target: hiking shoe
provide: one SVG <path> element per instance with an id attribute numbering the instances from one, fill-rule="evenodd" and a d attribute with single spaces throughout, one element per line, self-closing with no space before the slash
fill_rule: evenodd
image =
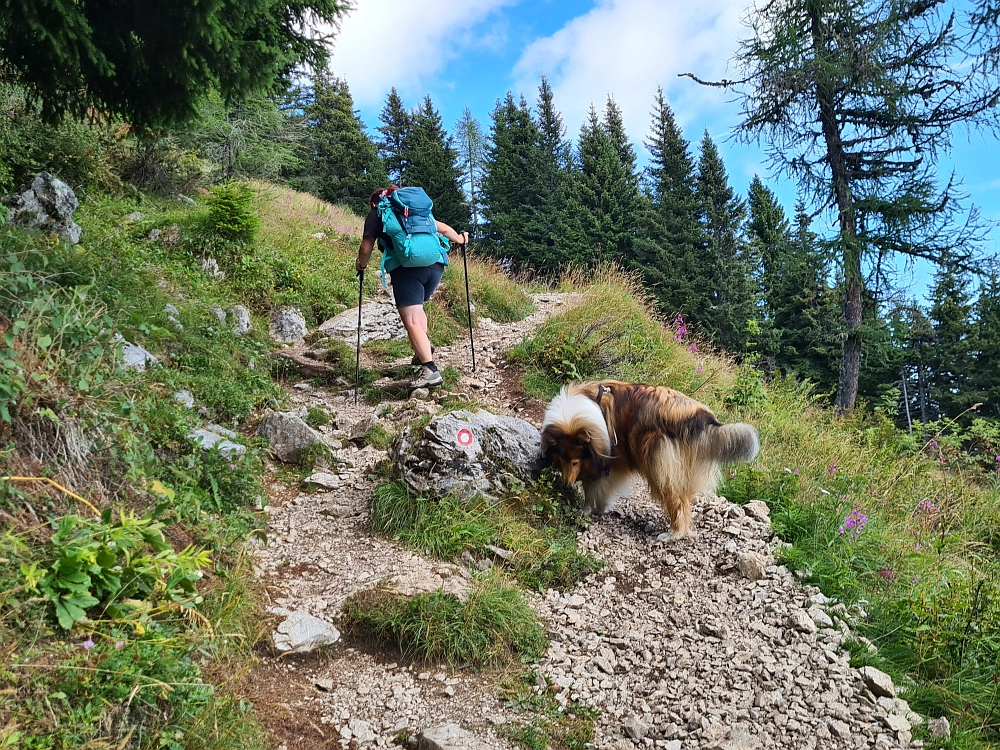
<path id="1" fill-rule="evenodd" d="M 416 379 L 411 384 L 412 389 L 423 388 L 427 388 L 439 386 L 443 384 L 443 379 L 440 372 L 432 370 L 425 366 L 421 366 L 420 372 Z"/>
<path id="2" fill-rule="evenodd" d="M 419 358 L 415 353 L 411 361 L 411 366 L 420 366 L 424 363 L 422 363 Z M 431 344 L 431 350 L 432 356 L 435 351 L 435 347 Z"/>

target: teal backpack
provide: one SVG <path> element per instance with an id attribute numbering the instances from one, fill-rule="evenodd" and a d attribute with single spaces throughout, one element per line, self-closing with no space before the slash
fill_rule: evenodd
<path id="1" fill-rule="evenodd" d="M 383 225 L 383 231 L 391 238 L 392 248 L 385 248 L 380 240 L 382 255 L 382 269 L 385 273 L 387 256 L 392 255 L 389 267 L 390 271 L 400 266 L 409 267 L 424 267 L 439 263 L 447 264 L 448 240 L 437 232 L 436 223 L 431 211 L 434 203 L 421 187 L 404 187 L 393 192 L 387 197 L 382 197 L 377 206 Z"/>

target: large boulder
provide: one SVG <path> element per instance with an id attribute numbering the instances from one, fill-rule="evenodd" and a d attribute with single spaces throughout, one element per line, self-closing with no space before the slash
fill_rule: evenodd
<path id="1" fill-rule="evenodd" d="M 361 344 L 378 340 L 405 339 L 407 335 L 401 321 L 397 310 L 389 299 L 379 299 L 361 305 Z M 318 329 L 319 334 L 346 342 L 353 346 L 357 345 L 358 325 L 358 309 L 351 308 L 340 313 L 321 324 Z"/>
<path id="2" fill-rule="evenodd" d="M 327 447 L 321 435 L 307 425 L 297 414 L 289 412 L 271 412 L 264 417 L 259 426 L 256 435 L 269 441 L 271 451 L 281 462 L 297 464 L 303 463 L 310 448 L 319 445 L 321 451 Z"/>
<path id="3" fill-rule="evenodd" d="M 436 417 L 415 435 L 405 432 L 395 444 L 395 459 L 397 474 L 415 491 L 438 496 L 453 492 L 465 496 L 480 494 L 495 496 L 503 494 L 517 484 L 536 480 L 541 469 L 540 433 L 534 426 L 523 420 L 482 411 L 473 412 L 462 410 Z"/>
<path id="4" fill-rule="evenodd" d="M 307 330 L 305 319 L 299 311 L 292 307 L 286 306 L 281 306 L 271 310 L 269 330 L 272 339 L 277 342 L 298 344 L 302 342 L 306 334 Z"/>
<path id="5" fill-rule="evenodd" d="M 10 221 L 16 226 L 56 234 L 69 245 L 79 243 L 82 228 L 73 221 L 72 216 L 78 205 L 78 200 L 73 191 L 68 185 L 47 172 L 40 172 L 35 177 L 30 186 L 16 196 L 9 215 Z"/>

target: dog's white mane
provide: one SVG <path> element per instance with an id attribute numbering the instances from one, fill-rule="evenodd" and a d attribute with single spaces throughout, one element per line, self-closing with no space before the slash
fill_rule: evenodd
<path id="1" fill-rule="evenodd" d="M 606 445 L 610 446 L 611 442 L 606 423 L 602 411 L 595 401 L 585 395 L 577 393 L 569 393 L 567 386 L 563 386 L 559 394 L 555 397 L 547 408 L 543 422 L 543 430 L 550 425 L 558 424 L 567 425 L 575 418 L 581 418 L 585 420 L 598 430 L 603 437 Z"/>

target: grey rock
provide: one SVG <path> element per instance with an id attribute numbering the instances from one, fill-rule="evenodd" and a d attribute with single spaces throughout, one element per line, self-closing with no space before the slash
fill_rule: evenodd
<path id="1" fill-rule="evenodd" d="M 147 239 L 151 241 L 158 241 L 161 235 L 161 229 L 157 228 L 152 228 L 147 235 Z"/>
<path id="2" fill-rule="evenodd" d="M 743 511 L 749 516 L 761 522 L 770 522 L 770 510 L 767 504 L 761 500 L 754 500 L 743 506 Z"/>
<path id="3" fill-rule="evenodd" d="M 895 732 L 909 732 L 911 729 L 911 725 L 906 719 L 906 718 L 898 714 L 890 713 L 884 719 L 886 726 Z"/>
<path id="4" fill-rule="evenodd" d="M 331 692 L 334 688 L 335 684 L 332 678 L 320 678 L 314 681 L 314 685 L 319 689 L 326 692 Z"/>
<path id="5" fill-rule="evenodd" d="M 279 306 L 271 311 L 270 317 L 269 330 L 272 340 L 281 343 L 302 343 L 307 331 L 305 320 L 299 311 L 289 306 Z"/>
<path id="6" fill-rule="evenodd" d="M 225 273 L 221 269 L 217 260 L 213 257 L 209 256 L 200 259 L 199 266 L 204 273 L 211 278 L 218 279 L 220 280 L 225 278 Z M 150 239 L 156 239 L 151 236 Z"/>
<path id="7" fill-rule="evenodd" d="M 454 723 L 450 723 L 424 729 L 420 734 L 418 741 L 418 750 L 487 750 L 488 746 L 471 733 Z"/>
<path id="8" fill-rule="evenodd" d="M 196 201 L 193 199 L 183 194 L 177 194 L 176 199 L 180 202 L 186 205 L 192 206 L 196 205 Z"/>
<path id="9" fill-rule="evenodd" d="M 123 369 L 130 369 L 140 371 L 145 371 L 146 367 L 154 365 L 158 363 L 157 358 L 142 347 L 138 345 L 130 343 L 120 334 L 114 334 L 115 340 L 120 344 L 119 348 L 122 356 L 122 365 Z"/>
<path id="10" fill-rule="evenodd" d="M 320 240 L 325 239 L 327 235 L 323 232 L 318 232 L 311 235 L 312 238 Z"/>
<path id="11" fill-rule="evenodd" d="M 377 736 L 371 728 L 370 723 L 357 718 L 353 718 L 348 722 L 348 726 L 351 730 L 353 737 L 360 743 L 365 744 L 374 742 Z"/>
<path id="12" fill-rule="evenodd" d="M 851 735 L 851 730 L 849 725 L 843 721 L 834 719 L 832 719 L 827 722 L 830 733 L 834 736 L 844 739 L 848 739 Z"/>
<path id="13" fill-rule="evenodd" d="M 835 625 L 834 624 L 832 619 L 822 608 L 815 606 L 808 609 L 808 614 L 818 627 L 831 628 Z"/>
<path id="14" fill-rule="evenodd" d="M 326 472 L 315 472 L 303 481 L 307 484 L 311 484 L 324 489 L 336 489 L 340 487 L 341 481 L 337 475 Z"/>
<path id="15" fill-rule="evenodd" d="M 244 305 L 234 305 L 227 311 L 231 317 L 233 326 L 233 333 L 238 336 L 242 336 L 249 332 L 252 328 L 252 324 L 249 311 Z"/>
<path id="16" fill-rule="evenodd" d="M 799 632 L 806 633 L 813 633 L 817 632 L 817 626 L 813 620 L 806 611 L 799 609 L 789 614 L 786 620 L 786 624 L 790 627 Z"/>
<path id="17" fill-rule="evenodd" d="M 534 426 L 521 419 L 495 415 L 485 411 L 472 412 L 462 410 L 435 417 L 416 436 L 404 431 L 393 449 L 397 474 L 415 491 L 438 496 L 453 492 L 468 496 L 479 494 L 494 496 L 502 494 L 516 484 L 534 481 L 540 472 L 540 434 Z"/>
<path id="18" fill-rule="evenodd" d="M 625 721 L 622 728 L 624 733 L 633 740 L 637 742 L 642 740 L 648 734 L 650 727 L 646 724 L 637 718 L 633 717 Z"/>
<path id="19" fill-rule="evenodd" d="M 675 740 L 668 740 L 663 746 L 663 750 L 682 750 L 683 746 L 681 740 Z"/>
<path id="20" fill-rule="evenodd" d="M 378 340 L 405 339 L 407 335 L 396 309 L 388 299 L 380 299 L 363 304 L 361 308 L 361 344 Z M 342 312 L 322 323 L 317 329 L 320 334 L 346 342 L 353 347 L 357 344 L 358 322 L 358 309 L 352 308 Z"/>
<path id="21" fill-rule="evenodd" d="M 737 559 L 737 566 L 741 574 L 746 578 L 752 581 L 761 580 L 765 575 L 765 569 L 771 563 L 768 557 L 762 554 L 755 552 L 742 552 Z"/>
<path id="22" fill-rule="evenodd" d="M 271 450 L 282 462 L 299 464 L 303 459 L 303 453 L 313 446 L 318 445 L 325 446 L 322 436 L 307 425 L 300 417 L 293 413 L 283 413 L 269 412 L 264 418 L 258 428 L 256 435 L 269 441 Z"/>
<path id="23" fill-rule="evenodd" d="M 950 724 L 948 718 L 944 716 L 928 721 L 927 728 L 928 733 L 931 738 L 944 740 L 950 738 L 951 734 Z"/>
<path id="24" fill-rule="evenodd" d="M 333 644 L 340 639 L 340 632 L 332 625 L 303 611 L 299 610 L 289 612 L 285 610 L 271 610 L 277 613 L 286 615 L 285 619 L 278 625 L 272 636 L 273 641 L 276 649 L 283 652 L 298 653 L 308 653 L 320 647 Z"/>
<path id="25" fill-rule="evenodd" d="M 210 314 L 211 314 L 217 319 L 220 324 L 225 325 L 227 318 L 227 314 L 225 310 L 218 306 L 211 306 L 209 309 Z"/>
<path id="26" fill-rule="evenodd" d="M 227 436 L 216 430 L 204 428 L 197 428 L 188 434 L 188 438 L 205 451 L 215 448 L 223 455 L 232 456 L 245 455 L 247 448 L 243 445 L 227 439 L 236 435 Z"/>
<path id="27" fill-rule="evenodd" d="M 128 214 L 127 218 L 129 222 L 137 222 L 141 221 L 145 218 L 143 212 L 136 211 Z"/>
<path id="28" fill-rule="evenodd" d="M 863 666 L 858 671 L 866 687 L 877 697 L 882 696 L 893 698 L 896 697 L 896 691 L 891 677 L 885 673 L 871 666 Z"/>
<path id="29" fill-rule="evenodd" d="M 187 390 L 179 390 L 173 394 L 173 400 L 177 403 L 188 408 L 193 408 L 195 404 L 194 396 Z"/>
<path id="30" fill-rule="evenodd" d="M 73 191 L 66 183 L 45 171 L 37 173 L 29 188 L 16 195 L 9 216 L 11 223 L 18 227 L 56 234 L 67 244 L 78 244 L 83 229 L 72 220 L 72 215 L 78 205 L 78 200 Z"/>

